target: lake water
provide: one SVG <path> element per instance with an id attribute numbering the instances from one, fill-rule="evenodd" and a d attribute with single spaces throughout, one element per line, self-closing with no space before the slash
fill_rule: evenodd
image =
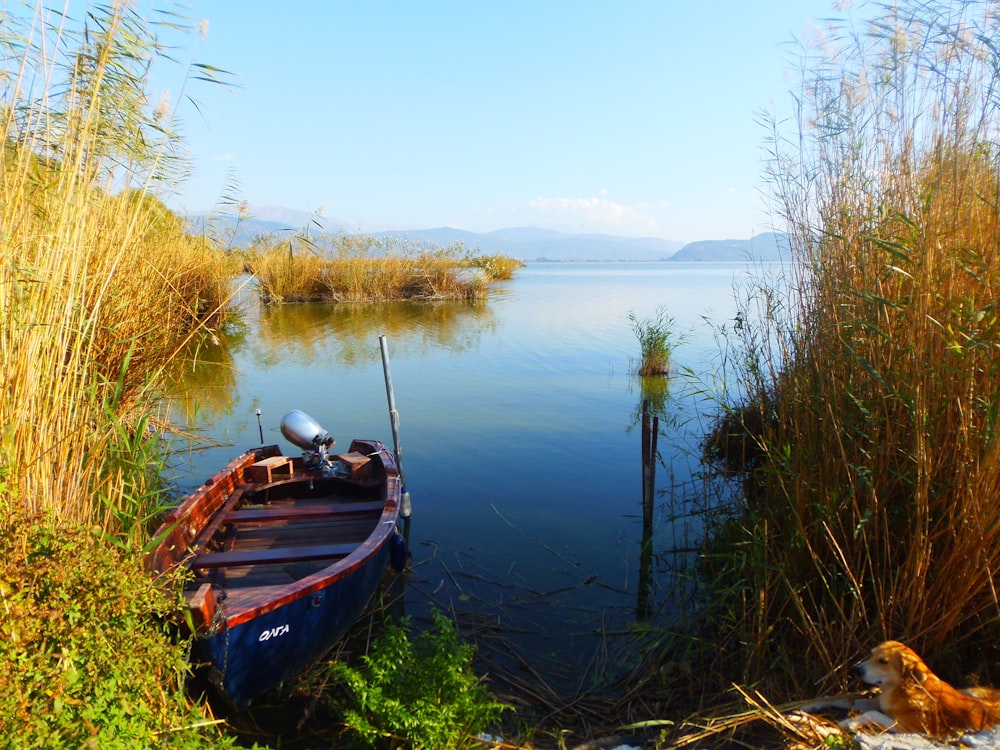
<path id="1" fill-rule="evenodd" d="M 678 572 L 682 572 L 698 524 L 685 505 L 698 494 L 696 444 L 712 399 L 699 391 L 716 383 L 721 358 L 715 329 L 731 325 L 736 314 L 734 287 L 747 279 L 746 264 L 668 263 L 531 263 L 480 303 L 410 303 L 370 306 L 303 304 L 260 308 L 249 289 L 244 295 L 245 328 L 202 350 L 183 378 L 172 417 L 191 432 L 218 444 L 177 455 L 176 480 L 180 491 L 190 490 L 244 449 L 261 443 L 255 411 L 261 409 L 265 441 L 296 453 L 277 430 L 283 413 L 301 408 L 323 425 L 345 451 L 352 437 L 374 437 L 393 444 L 377 337 L 386 334 L 400 425 L 402 462 L 414 509 L 408 532 L 415 567 L 406 584 L 405 611 L 419 617 L 437 605 L 491 631 L 480 647 L 505 649 L 534 663 L 546 662 L 571 674 L 606 646 L 603 634 L 626 630 L 647 608 L 664 617 Z M 629 373 L 641 352 L 628 315 L 652 318 L 663 307 L 682 338 L 672 360 L 679 373 L 668 380 L 642 381 Z M 642 557 L 641 434 L 636 417 L 644 395 L 657 394 L 662 412 L 657 504 L 652 530 L 652 556 Z"/>

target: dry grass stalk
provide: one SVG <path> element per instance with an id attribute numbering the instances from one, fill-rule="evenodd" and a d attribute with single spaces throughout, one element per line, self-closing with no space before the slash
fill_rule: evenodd
<path id="1" fill-rule="evenodd" d="M 29 33 L 10 24 L 1 32 L 7 49 L 20 51 L 21 58 L 7 57 L 14 77 L 0 115 L 4 138 L 0 179 L 0 307 L 5 321 L 0 336 L 0 425 L 0 470 L 7 475 L 7 496 L 29 512 L 49 511 L 58 519 L 105 526 L 116 532 L 133 504 L 158 481 L 150 466 L 130 464 L 133 457 L 146 461 L 149 438 L 145 433 L 157 373 L 178 348 L 179 341 L 201 327 L 221 320 L 228 295 L 229 270 L 222 258 L 183 234 L 181 221 L 147 192 L 154 180 L 167 174 L 170 137 L 161 113 L 149 111 L 143 91 L 148 60 L 156 53 L 155 41 L 125 4 L 115 4 L 100 15 L 99 26 L 76 37 L 67 24 L 56 30 L 41 24 L 44 12 L 40 10 Z"/>
<path id="2" fill-rule="evenodd" d="M 745 520 L 729 527 L 745 563 L 729 571 L 744 581 L 745 602 L 736 616 L 740 639 L 752 644 L 744 676 L 784 690 L 813 691 L 804 676 L 822 674 L 841 680 L 844 665 L 885 637 L 905 639 L 920 651 L 946 655 L 957 665 L 989 663 L 988 645 L 1000 642 L 1000 606 L 996 588 L 1000 559 L 1000 317 L 996 302 L 1000 288 L 1000 152 L 994 143 L 1000 120 L 995 91 L 1000 82 L 997 49 L 998 17 L 990 4 L 903 2 L 889 9 L 855 44 L 845 32 L 841 48 L 814 61 L 801 95 L 803 131 L 788 141 L 775 140 L 773 175 L 803 272 L 794 290 L 770 298 L 755 330 L 746 332 L 743 380 L 750 395 L 727 427 L 749 451 L 753 491 Z"/>

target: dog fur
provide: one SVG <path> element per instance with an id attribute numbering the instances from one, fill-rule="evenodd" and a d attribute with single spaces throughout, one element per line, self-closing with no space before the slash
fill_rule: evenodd
<path id="1" fill-rule="evenodd" d="M 877 711 L 868 711 L 840 723 L 846 728 L 855 729 L 874 724 L 884 729 L 924 734 L 935 737 L 946 737 L 966 731 L 977 731 L 1000 723 L 1000 699 L 997 691 L 987 688 L 974 688 L 967 692 L 958 690 L 936 676 L 913 650 L 898 641 L 887 641 L 872 649 L 870 657 L 856 666 L 854 671 L 864 683 L 881 687 Z"/>

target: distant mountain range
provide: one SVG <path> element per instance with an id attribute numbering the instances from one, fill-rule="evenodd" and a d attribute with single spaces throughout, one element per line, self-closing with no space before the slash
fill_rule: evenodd
<path id="1" fill-rule="evenodd" d="M 480 233 L 444 227 L 433 229 L 371 232 L 377 237 L 400 237 L 419 244 L 442 246 L 460 243 L 470 250 L 488 254 L 503 254 L 525 261 L 712 261 L 780 260 L 790 256 L 787 234 L 765 233 L 746 239 L 704 240 L 690 243 L 654 238 L 638 238 L 596 234 L 567 234 L 538 228 L 512 228 Z M 314 235 L 320 233 L 359 233 L 357 228 L 345 222 L 280 207 L 252 207 L 247 216 L 196 214 L 187 216 L 189 231 L 214 237 L 228 247 L 244 247 L 260 235 L 292 235 L 305 229 Z"/>
<path id="2" fill-rule="evenodd" d="M 185 216 L 190 233 L 208 235 L 228 247 L 246 247 L 259 235 L 291 235 L 307 229 L 311 234 L 324 233 L 338 234 L 358 232 L 357 228 L 341 221 L 278 206 L 250 206 L 245 216 L 225 213 L 201 212 Z"/>
<path id="3" fill-rule="evenodd" d="M 666 260 L 682 247 L 684 243 L 654 238 L 634 238 L 594 234 L 571 235 L 549 230 L 533 228 L 511 228 L 482 233 L 476 233 L 449 228 L 395 232 L 379 232 L 379 236 L 402 236 L 414 242 L 446 246 L 460 241 L 466 248 L 489 254 L 502 254 L 526 261 L 581 261 L 602 260 L 607 261 Z"/>
<path id="4" fill-rule="evenodd" d="M 703 240 L 686 244 L 669 259 L 677 261 L 726 261 L 750 259 L 772 261 L 788 259 L 791 255 L 788 234 L 769 232 L 760 234 L 745 240 L 728 239 L 724 240 Z"/>

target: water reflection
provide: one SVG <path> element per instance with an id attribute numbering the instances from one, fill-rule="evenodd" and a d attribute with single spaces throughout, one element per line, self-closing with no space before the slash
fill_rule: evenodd
<path id="1" fill-rule="evenodd" d="M 651 518 L 648 522 L 644 519 L 640 544 L 640 553 L 637 592 L 636 615 L 637 621 L 642 622 L 648 620 L 654 613 L 653 562 L 654 555 L 653 540 L 653 526 Z"/>
<path id="2" fill-rule="evenodd" d="M 657 417 L 662 421 L 667 421 L 669 416 L 668 407 L 670 396 L 670 377 L 661 375 L 652 376 L 636 376 L 635 380 L 639 387 L 639 398 L 632 416 L 632 427 L 640 425 L 644 411 Z"/>
<path id="3" fill-rule="evenodd" d="M 247 302 L 238 321 L 216 336 L 206 337 L 191 344 L 175 363 L 169 378 L 173 384 L 167 400 L 173 424 L 189 429 L 209 428 L 241 402 L 240 387 L 249 379 L 294 365 L 305 371 L 362 372 L 379 361 L 379 348 L 373 341 L 380 333 L 389 335 L 394 356 L 421 356 L 438 349 L 461 353 L 473 350 L 496 329 L 496 319 L 486 301 L 446 301 L 438 302 L 404 302 L 373 305 L 310 303 L 263 306 Z M 267 396 L 255 394 L 248 405 L 256 409 Z"/>
<path id="4" fill-rule="evenodd" d="M 636 613 L 637 620 L 644 621 L 653 615 L 652 592 L 653 525 L 656 491 L 656 470 L 660 460 L 658 445 L 660 434 L 660 415 L 664 412 L 667 389 L 665 376 L 648 376 L 643 378 L 643 398 L 640 405 L 642 486 L 642 537 L 640 543 L 640 556 Z M 655 404 L 648 398 L 650 394 L 658 398 Z"/>
<path id="5" fill-rule="evenodd" d="M 172 384 L 167 402 L 171 422 L 186 429 L 201 423 L 212 424 L 222 415 L 229 411 L 237 398 L 237 389 L 240 376 L 234 363 L 236 355 L 247 343 L 246 329 L 242 326 L 237 326 L 218 336 L 206 337 L 191 343 L 174 363 L 168 379 Z"/>
<path id="6" fill-rule="evenodd" d="M 332 361 L 343 367 L 351 368 L 370 364 L 379 360 L 379 350 L 372 346 L 372 335 L 387 334 L 392 341 L 394 353 L 420 352 L 440 348 L 461 352 L 476 348 L 483 335 L 494 330 L 496 323 L 486 301 L 443 301 L 439 302 L 401 302 L 370 305 L 353 304 L 305 303 L 268 306 L 261 312 L 259 334 L 255 340 L 255 355 L 262 368 L 291 359 L 302 365 L 328 364 Z"/>
<path id="7" fill-rule="evenodd" d="M 244 448 L 260 441 L 254 409 L 263 408 L 266 442 L 282 442 L 275 426 L 285 410 L 304 409 L 345 445 L 352 437 L 377 438 L 392 444 L 377 336 L 387 335 L 406 454 L 407 485 L 413 496 L 413 522 L 409 535 L 416 568 L 406 587 L 406 610 L 420 619 L 434 606 L 500 627 L 497 649 L 510 649 L 511 659 L 564 664 L 567 684 L 577 684 L 576 661 L 590 659 L 602 636 L 664 611 L 675 560 L 674 551 L 689 544 L 685 534 L 696 526 L 676 488 L 691 483 L 697 469 L 695 412 L 682 378 L 634 378 L 628 373 L 638 346 L 627 316 L 666 305 L 686 339 L 671 355 L 679 373 L 710 371 L 715 340 L 711 332 L 698 333 L 705 319 L 728 320 L 735 314 L 735 301 L 727 304 L 738 267 L 713 264 L 629 264 L 532 264 L 489 301 L 365 305 L 305 304 L 246 308 L 246 331 L 236 331 L 190 358 L 175 396 L 187 422 L 225 445 L 180 456 L 178 486 L 194 487 Z M 647 514 L 642 502 L 640 424 L 642 402 L 661 420 L 656 513 Z"/>

